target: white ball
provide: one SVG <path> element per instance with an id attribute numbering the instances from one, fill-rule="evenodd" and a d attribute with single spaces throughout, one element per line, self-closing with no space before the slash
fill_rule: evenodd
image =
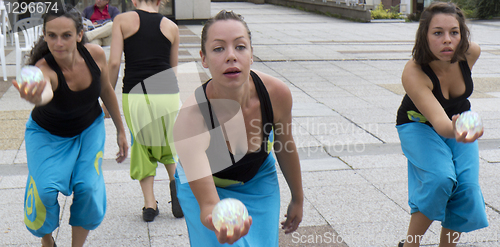
<path id="1" fill-rule="evenodd" d="M 234 229 L 236 226 L 243 227 L 243 223 L 248 217 L 248 212 L 244 204 L 240 201 L 236 199 L 232 198 L 226 198 L 217 203 L 212 212 L 212 220 L 215 227 L 220 232 L 221 227 L 226 225 L 227 229 L 227 235 L 229 236 L 233 235 Z"/>
<path id="2" fill-rule="evenodd" d="M 462 133 L 466 131 L 467 131 L 467 137 L 470 137 L 479 132 L 483 130 L 483 126 L 482 121 L 480 117 L 476 112 L 470 111 L 466 111 L 462 113 L 461 113 L 456 122 L 456 129 L 458 133 Z"/>
<path id="3" fill-rule="evenodd" d="M 42 81 L 43 81 L 44 77 L 42 72 L 38 67 L 29 65 L 23 67 L 20 72 L 16 77 L 16 80 L 19 86 L 23 83 L 26 82 L 28 85 L 34 83 L 38 83 Z"/>

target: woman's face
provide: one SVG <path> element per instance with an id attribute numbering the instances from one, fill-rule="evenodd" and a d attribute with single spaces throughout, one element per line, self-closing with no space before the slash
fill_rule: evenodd
<path id="1" fill-rule="evenodd" d="M 233 86 L 238 87 L 249 78 L 250 66 L 253 62 L 253 56 L 250 38 L 244 24 L 236 20 L 219 20 L 212 24 L 207 31 L 207 38 L 205 44 L 206 55 L 200 52 L 202 59 L 202 63 L 205 68 L 209 68 L 214 81 L 222 83 L 227 86 Z"/>
<path id="2" fill-rule="evenodd" d="M 444 61 L 450 61 L 454 54 L 457 47 L 461 40 L 460 27 L 458 21 L 454 15 L 441 13 L 436 15 L 431 19 L 427 36 L 430 50 L 439 60 Z"/>
<path id="3" fill-rule="evenodd" d="M 45 27 L 44 39 L 47 43 L 50 51 L 54 57 L 61 58 L 66 58 L 70 54 L 76 49 L 76 44 L 82 40 L 83 35 L 83 31 L 77 34 L 75 23 L 72 19 L 62 16 L 46 22 Z"/>

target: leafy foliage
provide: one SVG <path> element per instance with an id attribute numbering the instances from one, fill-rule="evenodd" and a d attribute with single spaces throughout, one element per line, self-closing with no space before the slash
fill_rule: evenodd
<path id="1" fill-rule="evenodd" d="M 476 17 L 482 19 L 490 19 L 493 17 L 500 16 L 500 0 L 476 0 L 476 8 L 474 12 L 475 16 Z"/>
<path id="2" fill-rule="evenodd" d="M 402 14 L 400 13 L 399 12 L 399 5 L 391 7 L 389 11 L 389 9 L 384 9 L 384 7 L 382 3 L 380 3 L 375 9 L 371 11 L 371 15 L 372 19 L 397 19 L 402 18 Z"/>

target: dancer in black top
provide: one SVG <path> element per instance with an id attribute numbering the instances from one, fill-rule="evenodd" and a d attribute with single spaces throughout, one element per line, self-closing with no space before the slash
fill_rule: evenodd
<path id="1" fill-rule="evenodd" d="M 32 50 L 29 63 L 40 68 L 44 76 L 44 81 L 27 85 L 25 81 L 20 87 L 15 80 L 12 84 L 19 90 L 21 97 L 36 105 L 26 125 L 25 139 L 29 172 L 25 197 L 25 212 L 24 221 L 28 229 L 36 236 L 42 237 L 42 246 L 56 246 L 51 234 L 59 226 L 59 205 L 57 199 L 59 191 L 67 196 L 73 195 L 70 220 L 72 227 L 72 246 L 83 246 L 89 231 L 97 228 L 102 221 L 106 210 L 106 191 L 101 166 L 105 140 L 104 115 L 99 105 L 99 96 L 110 111 L 117 130 L 119 150 L 117 162 L 121 162 L 126 158 L 128 150 L 125 134 L 116 97 L 108 79 L 105 53 L 99 45 L 85 44 L 81 14 L 76 10 L 67 5 L 64 9 L 50 9 L 44 17 L 43 36 Z"/>
<path id="2" fill-rule="evenodd" d="M 176 155 L 173 146 L 169 145 L 172 141 L 172 130 L 176 115 L 180 106 L 179 90 L 175 73 L 178 57 L 179 34 L 177 25 L 165 17 L 158 13 L 161 0 L 139 0 L 133 2 L 137 9 L 117 16 L 114 20 L 109 65 L 111 83 L 115 86 L 117 81 L 122 51 L 125 56 L 125 74 L 123 80 L 123 91 L 122 105 L 126 121 L 132 135 L 130 174 L 131 178 L 139 180 L 144 197 L 143 218 L 146 222 L 153 221 L 159 211 L 153 188 L 158 162 L 163 163 L 169 174 L 172 212 L 177 219 L 184 216 L 177 199 L 174 180 L 175 167 L 174 156 Z"/>
<path id="3" fill-rule="evenodd" d="M 201 55 L 202 65 L 210 70 L 212 79 L 197 89 L 194 94 L 185 101 L 174 126 L 174 140 L 180 163 L 177 167 L 176 180 L 178 195 L 185 217 L 190 239 L 191 246 L 218 246 L 227 243 L 237 246 L 278 246 L 280 199 L 280 195 L 273 149 L 291 192 L 291 198 L 285 220 L 281 223 L 287 234 L 297 229 L 302 219 L 303 205 L 303 194 L 299 159 L 291 129 L 292 96 L 287 86 L 280 80 L 264 73 L 249 69 L 253 61 L 250 31 L 240 15 L 223 10 L 205 24 L 202 33 Z M 217 231 L 212 222 L 212 211 L 215 205 L 224 198 L 236 198 L 245 204 L 250 216 L 241 227 L 236 227 L 233 233 L 229 233 L 225 227 Z"/>
<path id="4" fill-rule="evenodd" d="M 468 232 L 488 226 L 485 210 L 485 205 L 479 184 L 479 157 L 477 140 L 483 132 L 467 137 L 467 133 L 458 133 L 455 124 L 459 114 L 470 109 L 469 97 L 474 89 L 470 71 L 480 55 L 480 47 L 475 43 L 469 41 L 469 31 L 466 25 L 463 12 L 453 3 L 433 2 L 422 14 L 413 51 L 413 59 L 406 64 L 401 78 L 406 94 L 398 111 L 397 126 L 402 148 L 408 160 L 408 180 L 409 202 L 412 214 L 406 239 L 400 246 L 419 246 L 421 238 L 434 220 L 441 221 L 442 227 L 440 246 L 456 246 L 462 232 Z"/>

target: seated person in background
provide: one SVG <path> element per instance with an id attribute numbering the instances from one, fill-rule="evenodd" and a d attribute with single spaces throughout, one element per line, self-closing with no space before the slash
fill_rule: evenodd
<path id="1" fill-rule="evenodd" d="M 97 44 L 103 46 L 109 46 L 111 43 L 112 21 L 120 12 L 117 7 L 109 6 L 109 0 L 95 0 L 95 4 L 87 7 L 83 10 L 82 15 L 85 18 L 90 20 L 93 25 L 93 29 L 88 29 L 85 33 L 90 43 Z"/>

